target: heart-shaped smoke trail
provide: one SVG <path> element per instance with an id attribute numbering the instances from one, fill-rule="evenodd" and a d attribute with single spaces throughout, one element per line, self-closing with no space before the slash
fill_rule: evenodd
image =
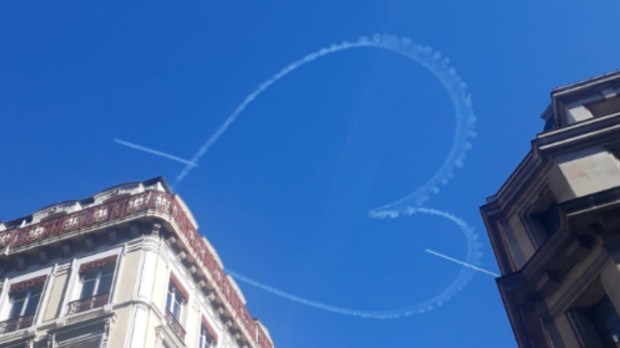
<path id="1" fill-rule="evenodd" d="M 454 170 L 462 166 L 467 152 L 471 147 L 470 140 L 475 137 L 474 125 L 476 120 L 472 108 L 471 98 L 467 91 L 467 87 L 448 60 L 429 47 L 415 44 L 409 39 L 390 35 L 375 34 L 371 37 L 361 37 L 356 41 L 333 44 L 310 54 L 290 64 L 262 83 L 239 104 L 219 128 L 206 141 L 190 160 L 185 160 L 186 166 L 175 179 L 173 187 L 178 186 L 197 165 L 199 161 L 217 142 L 250 104 L 264 92 L 280 80 L 303 66 L 316 60 L 338 52 L 355 49 L 371 48 L 389 51 L 410 59 L 430 71 L 441 83 L 449 95 L 454 108 L 456 125 L 454 138 L 449 152 L 439 169 L 425 183 L 409 194 L 391 203 L 369 211 L 370 218 L 396 218 L 402 215 L 427 214 L 446 219 L 454 223 L 463 233 L 467 241 L 467 256 L 462 269 L 448 287 L 434 297 L 419 303 L 392 310 L 379 310 L 371 311 L 346 308 L 313 300 L 286 292 L 231 270 L 226 270 L 236 279 L 291 301 L 335 313 L 373 319 L 395 319 L 429 311 L 441 305 L 455 295 L 471 278 L 481 259 L 481 245 L 475 232 L 465 221 L 447 212 L 421 206 L 433 194 L 438 193 L 440 186 L 447 184 L 453 176 Z"/>

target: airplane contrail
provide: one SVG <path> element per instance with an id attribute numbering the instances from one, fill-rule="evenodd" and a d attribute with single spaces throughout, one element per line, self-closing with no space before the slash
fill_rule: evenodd
<path id="1" fill-rule="evenodd" d="M 444 259 L 461 265 L 469 268 L 495 277 L 499 277 L 500 275 L 496 273 L 483 269 L 469 263 L 461 261 L 457 259 L 453 258 L 441 253 L 434 251 L 430 249 L 425 249 L 426 252 Z"/>
<path id="2" fill-rule="evenodd" d="M 167 153 L 149 148 L 122 140 L 118 139 L 113 139 L 113 141 L 121 145 L 137 150 L 151 154 L 168 159 L 185 164 L 191 167 L 198 167 L 198 164 L 189 160 L 184 159 Z"/>
<path id="3" fill-rule="evenodd" d="M 457 263 L 463 265 L 459 273 L 445 289 L 433 297 L 424 301 L 398 308 L 382 310 L 372 310 L 343 307 L 315 300 L 291 293 L 258 281 L 242 274 L 226 269 L 227 273 L 231 275 L 234 279 L 290 301 L 326 311 L 343 315 L 372 319 L 396 319 L 410 316 L 430 311 L 442 305 L 459 292 L 474 275 L 474 270 L 488 274 L 497 275 L 472 265 L 471 262 L 476 262 L 482 256 L 479 250 L 481 246 L 477 241 L 477 235 L 472 228 L 463 220 L 450 213 L 431 208 L 410 208 L 402 214 L 408 216 L 419 214 L 426 214 L 446 219 L 454 223 L 463 232 L 468 243 L 467 262 L 460 261 L 428 249 L 425 250 L 430 253 Z"/>
<path id="4" fill-rule="evenodd" d="M 463 232 L 467 242 L 467 255 L 464 262 L 428 249 L 427 252 L 463 266 L 450 284 L 442 291 L 430 299 L 408 306 L 391 310 L 368 311 L 363 309 L 345 308 L 307 298 L 284 291 L 240 274 L 227 270 L 235 279 L 290 301 L 338 314 L 377 319 L 395 319 L 429 311 L 440 306 L 453 297 L 470 281 L 476 271 L 497 277 L 497 274 L 475 266 L 482 256 L 481 247 L 476 232 L 463 220 L 450 213 L 421 206 L 432 194 L 436 194 L 452 179 L 455 170 L 462 166 L 467 152 L 471 147 L 471 141 L 476 135 L 474 126 L 476 120 L 472 107 L 471 97 L 467 91 L 467 86 L 447 59 L 429 47 L 415 44 L 408 38 L 377 34 L 370 37 L 362 37 L 352 42 L 346 41 L 328 46 L 307 55 L 285 67 L 259 85 L 248 95 L 241 102 L 189 160 L 183 159 L 138 145 L 118 140 L 116 142 L 129 147 L 186 164 L 185 168 L 179 173 L 172 184 L 173 188 L 183 181 L 197 165 L 201 158 L 213 147 L 244 111 L 251 104 L 272 86 L 304 65 L 334 53 L 357 48 L 372 48 L 390 51 L 418 63 L 432 73 L 447 91 L 453 104 L 456 121 L 455 133 L 450 150 L 442 164 L 429 180 L 407 195 L 396 201 L 369 211 L 369 217 L 373 219 L 396 218 L 418 214 L 427 214 L 446 219 L 454 223 Z"/>
<path id="5" fill-rule="evenodd" d="M 334 53 L 359 48 L 373 48 L 390 51 L 418 63 L 434 74 L 445 88 L 453 102 L 456 119 L 456 130 L 450 151 L 443 164 L 430 180 L 410 194 L 391 204 L 375 209 L 371 213 L 377 217 L 398 215 L 407 206 L 419 206 L 433 194 L 439 192 L 439 187 L 448 183 L 452 177 L 454 169 L 462 166 L 466 153 L 471 146 L 470 139 L 475 137 L 474 125 L 476 120 L 471 105 L 471 97 L 467 91 L 467 86 L 449 63 L 449 59 L 442 57 L 440 53 L 428 47 L 415 44 L 409 39 L 390 35 L 382 35 L 376 34 L 371 37 L 364 36 L 352 42 L 345 41 L 325 47 L 291 63 L 263 82 L 248 95 L 244 99 L 205 142 L 192 158 L 191 163 L 197 163 L 210 150 L 250 104 L 277 82 L 301 67 L 316 60 Z M 187 165 L 176 177 L 171 187 L 175 187 L 182 182 L 195 167 Z"/>

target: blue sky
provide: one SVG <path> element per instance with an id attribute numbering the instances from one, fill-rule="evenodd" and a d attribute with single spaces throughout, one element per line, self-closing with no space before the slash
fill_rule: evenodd
<path id="1" fill-rule="evenodd" d="M 114 144 L 115 137 L 190 158 L 248 93 L 287 64 L 327 45 L 375 33 L 393 33 L 441 51 L 464 79 L 473 98 L 478 134 L 462 169 L 425 205 L 455 214 L 475 228 L 483 243 L 482 265 L 493 272 L 498 270 L 477 209 L 485 197 L 494 193 L 529 149 L 529 141 L 543 128 L 539 116 L 548 104 L 550 89 L 618 68 L 618 1 L 475 1 L 318 1 L 146 2 L 55 2 L 5 1 L 0 4 L 0 147 L 4 165 L 0 166 L 0 220 L 10 220 L 61 200 L 85 197 L 117 183 L 165 175 L 171 182 L 183 165 Z M 177 189 L 230 269 L 294 294 L 329 303 L 361 309 L 386 309 L 414 304 L 438 293 L 459 273 L 461 267 L 423 252 L 427 247 L 463 259 L 467 248 L 462 232 L 447 221 L 424 215 L 388 220 L 368 219 L 368 210 L 396 200 L 423 184 L 441 166 L 454 136 L 454 113 L 448 95 L 433 75 L 415 63 L 388 52 L 368 49 L 342 52 L 311 63 L 283 79 L 254 102 Z M 278 347 L 512 347 L 516 345 L 492 277 L 477 273 L 468 286 L 443 306 L 428 313 L 397 320 L 374 320 L 336 315 L 297 304 L 241 283 L 251 311 L 267 325 Z"/>

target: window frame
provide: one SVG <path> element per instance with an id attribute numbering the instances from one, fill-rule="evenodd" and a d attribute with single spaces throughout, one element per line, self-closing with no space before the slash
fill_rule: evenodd
<path id="1" fill-rule="evenodd" d="M 170 282 L 166 296 L 166 310 L 170 313 L 180 322 L 182 317 L 184 313 L 184 308 L 186 304 L 186 301 L 181 294 L 181 292 L 176 285 Z"/>
<path id="2" fill-rule="evenodd" d="M 81 300 L 102 295 L 107 292 L 109 295 L 112 290 L 112 281 L 115 275 L 115 265 L 113 265 L 110 273 L 105 273 L 104 275 L 105 268 L 110 266 L 113 264 L 108 264 L 99 267 L 95 269 L 87 271 L 79 275 L 79 293 L 78 300 Z M 84 291 L 85 283 L 84 276 L 92 272 L 96 272 L 93 280 L 95 282 L 91 292 L 88 296 L 84 296 L 83 291 Z M 100 292 L 101 281 L 104 276 L 108 275 L 109 274 L 112 279 L 109 284 L 109 287 L 106 292 Z"/>
<path id="3" fill-rule="evenodd" d="M 8 313 L 7 320 L 12 320 L 17 319 L 23 317 L 27 315 L 34 315 L 40 305 L 43 293 L 44 284 L 45 280 L 43 283 L 30 286 L 26 289 L 14 292 L 13 294 L 9 293 L 9 308 Z M 14 295 L 24 293 L 26 293 L 24 297 L 19 300 L 23 300 L 19 314 L 12 318 L 14 310 L 16 301 L 15 302 Z M 26 313 L 28 308 L 31 304 L 34 296 L 39 297 L 32 313 Z M 33 292 L 34 288 L 38 290 L 38 294 Z"/>
<path id="4" fill-rule="evenodd" d="M 0 293 L 0 322 L 4 322 L 13 319 L 9 319 L 11 312 L 12 303 L 11 298 L 11 290 L 15 285 L 35 280 L 38 278 L 44 278 L 40 285 L 42 286 L 37 305 L 32 315 L 32 323 L 26 327 L 16 329 L 20 330 L 37 325 L 40 321 L 42 317 L 41 313 L 43 313 L 47 307 L 47 306 L 52 275 L 52 267 L 47 267 L 43 269 L 15 276 L 8 274 L 4 280 L 4 285 Z M 24 317 L 22 315 L 16 318 Z M 25 306 L 21 312 L 23 313 Z"/>
<path id="5" fill-rule="evenodd" d="M 61 303 L 61 308 L 60 317 L 67 316 L 69 311 L 69 304 L 72 302 L 80 299 L 82 287 L 80 270 L 84 265 L 110 257 L 115 257 L 116 259 L 113 269 L 113 273 L 107 304 L 114 302 L 114 298 L 116 295 L 116 290 L 121 264 L 123 260 L 123 251 L 123 246 L 97 253 L 75 258 L 71 261 L 71 270 L 68 282 L 69 285 Z"/>
<path id="6" fill-rule="evenodd" d="M 189 303 L 189 294 L 186 289 L 187 289 L 173 272 L 170 272 L 167 290 L 163 299 L 164 319 L 165 324 L 173 331 L 179 340 L 185 341 L 186 335 L 185 325 L 186 309 Z M 174 306 L 177 302 L 176 300 L 177 294 L 184 301 Z M 175 299 L 171 301 L 171 292 L 175 298 Z M 177 314 L 174 313 L 175 308 L 179 308 Z"/>
<path id="7" fill-rule="evenodd" d="M 206 319 L 204 315 L 203 315 L 201 320 L 200 327 L 198 343 L 198 348 L 213 348 L 217 347 L 218 343 L 218 336 L 213 328 Z M 203 333 L 207 333 L 204 336 Z M 209 338 L 211 341 L 209 344 Z"/>

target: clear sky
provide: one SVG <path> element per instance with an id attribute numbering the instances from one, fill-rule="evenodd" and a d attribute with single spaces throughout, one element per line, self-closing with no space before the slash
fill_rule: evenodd
<path id="1" fill-rule="evenodd" d="M 494 194 L 529 149 L 529 141 L 544 127 L 539 116 L 548 105 L 550 89 L 618 68 L 620 3 L 616 0 L 584 1 L 338 1 L 317 0 L 311 1 L 129 2 L 1 1 L 0 6 L 0 149 L 0 220 L 11 220 L 58 201 L 85 197 L 114 184 L 164 175 L 171 183 L 184 165 L 113 143 L 115 137 L 189 159 L 257 85 L 290 63 L 323 47 L 373 33 L 392 33 L 442 52 L 468 84 L 477 118 L 477 136 L 463 166 L 425 205 L 456 215 L 471 225 L 483 241 L 481 267 L 498 272 L 478 210 L 485 197 Z M 333 54 L 305 66 L 284 78 L 255 100 L 177 188 L 197 218 L 200 228 L 220 253 L 226 267 L 261 282 L 302 297 L 345 307 L 378 310 L 410 306 L 438 294 L 453 280 L 462 267 L 425 252 L 428 248 L 463 259 L 468 248 L 462 231 L 446 220 L 424 214 L 390 220 L 369 219 L 367 211 L 405 196 L 427 181 L 445 160 L 455 134 L 454 110 L 446 90 L 428 70 L 402 57 L 382 50 L 358 49 Z M 492 276 L 477 272 L 467 286 L 442 306 L 427 313 L 394 320 L 373 320 L 330 313 L 292 302 L 241 282 L 251 313 L 261 319 L 270 330 L 277 347 L 515 347 L 515 342 Z"/>

